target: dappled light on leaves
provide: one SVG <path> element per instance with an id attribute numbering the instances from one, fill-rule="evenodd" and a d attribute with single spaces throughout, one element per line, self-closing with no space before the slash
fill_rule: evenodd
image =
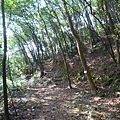
<path id="1" fill-rule="evenodd" d="M 7 88 L 9 115 L 11 120 L 63 120 L 120 120 L 120 53 L 120 34 L 119 1 L 115 0 L 49 0 L 5 0 L 5 9 L 7 32 L 7 51 L 6 70 L 3 71 L 6 72 L 7 85 L 3 87 Z M 4 100 L 2 76 L 5 77 L 2 71 L 4 44 L 2 37 L 2 31 L 0 30 L 0 102 L 0 120 L 5 119 L 4 108 Z M 2 25 L 0 22 L 0 28 Z"/>

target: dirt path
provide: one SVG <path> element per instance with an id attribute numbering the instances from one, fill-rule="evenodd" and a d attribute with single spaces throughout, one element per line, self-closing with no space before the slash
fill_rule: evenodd
<path id="1" fill-rule="evenodd" d="M 83 82 L 77 82 L 76 84 L 72 84 L 73 88 L 74 89 L 69 89 L 68 87 L 68 83 L 66 82 L 61 82 L 60 79 L 61 79 L 59 74 L 58 76 L 58 71 L 50 65 L 49 61 L 45 63 L 45 69 L 47 73 L 43 78 L 36 77 L 36 84 L 27 87 L 23 94 L 19 97 L 21 98 L 16 97 L 16 103 L 17 117 L 13 119 L 13 116 L 10 116 L 12 120 L 16 119 L 19 120 L 119 120 L 120 118 L 120 109 L 119 111 L 120 105 L 120 96 L 119 96 L 115 93 L 112 92 L 114 91 L 107 91 L 103 89 L 101 89 L 101 93 L 99 95 L 95 95 L 91 93 L 87 81 Z"/>
<path id="2" fill-rule="evenodd" d="M 57 70 L 52 67 L 48 61 L 48 63 L 46 62 L 44 66 L 45 66 L 45 70 L 47 73 L 47 75 L 42 78 L 36 86 L 37 91 L 32 95 L 34 95 L 34 99 L 38 102 L 38 100 L 40 104 L 40 108 L 39 111 L 37 107 L 36 112 L 36 116 L 35 120 L 78 120 L 78 118 L 81 119 L 81 117 L 72 115 L 72 114 L 68 112 L 68 108 L 69 110 L 72 104 L 72 100 L 73 102 L 77 96 L 78 98 L 79 93 L 80 93 L 78 89 L 71 89 L 71 91 L 68 87 L 67 82 L 66 83 L 61 81 L 60 75 L 59 75 Z M 34 87 L 33 90 L 35 90 Z"/>
<path id="3" fill-rule="evenodd" d="M 34 119 L 43 120 L 82 120 L 97 119 L 95 120 L 102 119 L 104 120 L 109 119 L 116 120 L 120 119 L 120 113 L 119 109 L 120 105 L 120 100 L 119 96 L 115 96 L 115 94 L 114 93 L 110 93 L 110 91 L 108 91 L 107 90 L 105 94 L 103 90 L 102 93 L 103 95 L 98 96 L 91 94 L 88 83 L 86 82 L 78 82 L 76 85 L 74 84 L 73 83 L 74 89 L 69 89 L 67 85 L 67 81 L 66 83 L 60 83 L 58 74 L 56 69 L 52 69 L 52 65 L 51 67 L 49 62 L 45 64 L 45 67 L 47 74 L 42 80 L 43 82 L 44 80 L 43 84 L 37 84 L 36 88 L 39 90 L 34 93 L 34 97 L 40 104 L 40 109 L 38 112 L 36 109 L 36 113 L 37 117 Z M 58 83 L 53 81 L 56 79 L 58 79 Z"/>

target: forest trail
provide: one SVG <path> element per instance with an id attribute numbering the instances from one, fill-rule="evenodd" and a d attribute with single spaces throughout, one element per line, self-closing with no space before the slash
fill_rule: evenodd
<path id="1" fill-rule="evenodd" d="M 51 61 L 48 61 L 44 63 L 44 68 L 47 74 L 42 78 L 39 79 L 41 80 L 38 80 L 35 86 L 29 86 L 31 87 L 27 89 L 28 94 L 32 92 L 29 92 L 33 89 L 32 93 L 30 97 L 33 97 L 33 99 L 35 102 L 35 104 L 30 104 L 36 107 L 35 108 L 34 112 L 35 118 L 34 120 L 78 120 L 78 116 L 75 116 L 68 112 L 68 110 L 72 109 L 71 107 L 72 103 L 78 96 L 80 92 L 79 91 L 76 87 L 76 89 L 69 89 L 68 86 L 67 82 L 63 82 L 61 77 L 58 72 L 56 68 L 53 68 L 53 67 L 50 62 Z M 78 109 L 76 109 L 74 114 L 78 115 Z M 82 116 L 80 116 L 79 118 L 80 120 Z"/>
<path id="2" fill-rule="evenodd" d="M 102 94 L 101 95 L 101 92 L 99 96 L 91 93 L 87 81 L 80 82 L 80 81 L 72 83 L 73 89 L 69 89 L 67 81 L 63 81 L 56 68 L 55 68 L 51 65 L 51 61 L 46 61 L 44 64 L 44 69 L 45 67 L 46 74 L 43 78 L 39 78 L 38 74 L 36 78 L 35 84 L 26 87 L 26 89 L 23 93 L 23 94 L 16 98 L 17 111 L 18 115 L 16 116 L 17 120 L 119 120 L 120 118 L 120 109 L 119 111 L 120 105 L 120 97 L 113 93 L 109 91 L 107 91 L 101 90 Z M 13 120 L 13 116 L 11 116 L 11 119 Z M 17 100 L 18 99 L 20 99 L 20 101 Z"/>
<path id="3" fill-rule="evenodd" d="M 10 113 L 10 120 L 120 120 L 120 0 L 21 0 L 1 0 L 1 10 L 0 39 L 0 120 L 8 119 Z M 91 83 L 91 87 L 95 88 L 91 81 L 93 80 L 97 89 L 96 93 L 91 92 L 89 83 Z M 69 88 L 67 78 L 71 80 L 73 90 Z M 55 59 L 55 66 L 53 66 L 52 59 Z M 44 69 L 46 73 L 43 77 L 44 71 Z M 65 75 L 69 72 L 69 76 Z M 43 70 L 42 62 L 44 66 Z M 89 81 L 85 80 L 88 78 Z M 67 71 L 67 66 L 69 70 Z"/>
<path id="4" fill-rule="evenodd" d="M 62 77 L 59 72 L 56 66 L 53 67 L 51 60 L 46 60 L 44 64 L 44 68 L 46 73 L 47 74 L 42 77 L 44 78 L 40 78 L 40 73 L 39 71 L 34 74 L 34 76 L 30 79 L 23 79 L 24 81 L 26 80 L 27 85 L 22 89 L 17 88 L 14 92 L 15 93 L 11 93 L 12 97 L 12 100 L 10 96 L 9 99 L 10 103 L 9 101 L 10 120 L 119 120 L 120 118 L 120 90 L 115 91 L 108 88 L 108 86 L 103 87 L 101 83 L 96 83 L 96 84 L 99 89 L 98 94 L 91 93 L 90 88 L 90 87 L 87 81 L 79 81 L 74 80 L 72 81 L 72 85 L 73 89 L 69 89 L 68 85 L 68 81 L 62 80 Z M 0 120 L 3 120 L 3 115 L 4 113 L 2 109 L 0 109 Z"/>

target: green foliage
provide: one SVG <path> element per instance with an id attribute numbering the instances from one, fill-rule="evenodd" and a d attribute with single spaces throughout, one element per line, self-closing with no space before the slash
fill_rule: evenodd
<path id="1" fill-rule="evenodd" d="M 120 78 L 116 78 L 116 80 L 115 78 L 111 84 L 110 84 L 109 88 L 116 91 L 117 90 L 118 90 L 120 82 Z"/>
<path id="2" fill-rule="evenodd" d="M 18 56 L 15 55 L 13 58 L 9 58 L 11 59 L 7 61 L 7 64 L 8 66 L 9 64 L 9 69 L 8 67 L 7 65 L 7 70 L 8 75 L 9 77 L 9 72 L 8 68 L 9 70 L 10 68 L 11 75 L 15 77 L 18 77 L 21 73 L 26 67 L 26 65 L 22 57 Z M 24 63 L 24 67 L 23 65 Z"/>
<path id="3" fill-rule="evenodd" d="M 23 82 L 21 79 L 22 78 L 13 78 L 13 83 L 12 80 L 8 79 L 7 80 L 8 90 L 8 94 L 14 95 L 22 92 L 23 89 L 25 89 L 25 85 L 28 83 L 24 80 Z M 0 77 L 0 78 L 0 97 L 3 96 L 3 85 L 2 82 L 3 84 L 2 77 Z"/>
<path id="4" fill-rule="evenodd" d="M 0 96 L 4 95 L 3 94 L 3 86 L 2 81 L 3 83 L 2 78 L 2 76 L 0 76 L 0 94 L 1 92 Z"/>
<path id="5" fill-rule="evenodd" d="M 71 70 L 70 75 L 71 78 L 75 78 L 77 75 L 78 71 L 76 70 Z"/>
<path id="6" fill-rule="evenodd" d="M 64 81 L 66 78 L 66 69 L 64 63 L 65 62 L 61 62 L 58 66 L 59 73 L 62 75 Z"/>
<path id="7" fill-rule="evenodd" d="M 102 42 L 96 42 L 98 43 L 94 45 L 94 48 L 99 49 L 104 51 L 105 49 L 105 47 Z"/>
<path id="8" fill-rule="evenodd" d="M 88 118 L 90 119 L 91 118 L 93 114 L 93 110 L 91 106 L 92 105 L 86 105 L 86 106 L 88 109 Z"/>
<path id="9" fill-rule="evenodd" d="M 83 72 L 79 73 L 78 72 L 77 79 L 77 80 L 82 81 L 86 80 L 85 79 L 85 76 Z"/>
<path id="10" fill-rule="evenodd" d="M 16 78 L 14 80 L 13 78 L 14 85 L 11 80 L 7 80 L 8 88 L 8 90 L 9 88 L 8 93 L 10 92 L 12 96 L 13 95 L 23 92 L 22 91 L 25 87 L 26 81 L 25 80 L 23 81 L 20 80 L 22 79 Z M 21 84 L 21 82 L 22 82 L 22 83 Z M 25 85 L 22 85 L 23 84 Z"/>
<path id="11" fill-rule="evenodd" d="M 120 33 L 120 23 L 116 24 L 117 27 L 115 29 L 116 32 Z"/>
<path id="12" fill-rule="evenodd" d="M 12 37 L 8 37 L 8 54 L 9 60 L 7 60 L 7 69 L 8 71 L 8 65 L 9 65 L 11 73 L 14 79 L 20 76 L 20 74 L 26 70 L 27 66 L 25 61 L 25 57 L 23 54 L 27 54 L 27 56 L 29 56 L 28 54 L 33 54 L 31 55 L 35 57 L 37 56 L 41 57 L 41 52 L 43 52 L 44 56 L 48 54 L 51 56 L 52 55 L 51 48 L 53 48 L 53 52 L 57 52 L 59 48 L 58 45 L 58 39 L 60 39 L 60 42 L 65 52 L 66 52 L 65 49 L 69 49 L 68 52 L 70 52 L 72 47 L 75 45 L 68 37 L 72 35 L 71 34 L 65 14 L 63 7 L 62 1 L 58 0 L 51 0 L 53 1 L 48 0 L 43 2 L 38 0 L 34 1 L 35 0 L 5 0 L 6 13 L 7 23 L 8 28 L 9 28 L 13 31 L 13 35 Z M 80 35 L 82 40 L 90 40 L 90 31 L 88 28 L 89 21 L 85 18 L 85 10 L 89 9 L 88 10 L 88 13 L 92 22 L 92 29 L 100 35 L 99 31 L 100 32 L 104 32 L 103 33 L 101 37 L 105 35 L 105 33 L 103 27 L 109 26 L 108 15 L 107 17 L 107 12 L 105 9 L 105 1 L 103 0 L 91 1 L 90 5 L 92 5 L 90 9 L 87 6 L 86 2 L 80 1 L 82 0 L 77 1 L 77 0 L 73 1 L 67 0 L 67 7 L 73 22 L 73 25 L 77 31 L 79 32 L 80 30 Z M 78 80 L 84 80 L 85 78 L 84 73 L 76 74 L 80 72 L 75 69 L 70 73 L 71 78 L 72 77 L 77 77 Z M 115 10 L 116 12 L 113 11 L 117 6 L 112 7 L 111 5 L 112 1 L 107 1 L 109 11 L 111 11 L 110 15 L 111 13 L 112 18 L 116 18 L 113 16 L 117 16 L 117 9 Z M 66 78 L 66 72 L 64 64 L 63 63 L 59 65 L 59 69 L 60 73 L 63 77 L 64 78 Z M 94 45 L 95 49 L 104 50 L 105 50 L 105 47 L 102 42 L 97 42 L 95 46 Z M 2 56 L 3 58 L 1 47 L 2 44 L 0 40 L 0 68 L 2 67 Z M 115 21 L 115 31 L 119 33 L 120 31 L 120 27 L 119 23 Z M 98 80 L 101 81 L 104 79 L 99 75 Z M 117 83 L 115 81 L 111 87 L 115 87 Z M 24 47 L 18 48 L 17 44 L 25 46 Z M 8 72 L 7 70 L 7 75 L 9 79 L 9 71 Z M 34 47 L 30 44 L 34 42 Z M 94 13 L 97 19 L 92 15 Z M 30 58 L 31 61 L 33 61 L 33 58 Z M 1 68 L 0 70 L 0 74 L 2 73 Z M 24 51 L 22 54 L 22 49 Z M 44 5 L 41 4 L 44 3 Z M 78 24 L 78 28 L 76 26 L 77 26 Z M 38 44 L 41 43 L 41 45 Z M 119 7 L 119 2 L 118 5 Z"/>
<path id="13" fill-rule="evenodd" d="M 89 30 L 85 25 L 81 30 L 82 30 L 83 34 L 82 38 L 83 36 L 83 40 L 89 40 L 90 39 Z"/>

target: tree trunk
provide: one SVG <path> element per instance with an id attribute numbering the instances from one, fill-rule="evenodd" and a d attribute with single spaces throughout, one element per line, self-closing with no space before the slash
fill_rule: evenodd
<path id="1" fill-rule="evenodd" d="M 6 29 L 5 23 L 5 19 L 4 4 L 4 0 L 1 1 L 2 11 L 2 15 L 3 29 L 4 44 L 4 52 L 2 65 L 3 79 L 3 86 L 4 100 L 4 105 L 5 119 L 8 120 L 9 120 L 9 116 L 8 105 L 8 101 L 7 90 L 6 75 L 6 59 L 7 45 Z"/>
<path id="2" fill-rule="evenodd" d="M 70 81 L 69 71 L 67 63 L 66 57 L 64 53 L 64 51 L 61 45 L 60 41 L 57 42 L 59 42 L 59 46 L 61 50 L 64 61 L 65 69 L 66 69 L 67 79 L 68 80 L 70 89 L 72 89 L 71 80 Z"/>
<path id="3" fill-rule="evenodd" d="M 85 13 L 87 20 L 87 26 L 89 30 L 90 37 L 91 41 L 91 43 L 92 49 L 93 47 L 96 43 L 98 38 L 98 34 L 97 36 L 96 32 L 93 31 L 95 31 L 91 20 L 87 9 L 86 8 Z"/>
<path id="4" fill-rule="evenodd" d="M 69 71 L 67 63 L 66 56 L 64 52 L 64 49 L 63 49 L 59 38 L 61 37 L 58 37 L 57 32 L 56 26 L 53 27 L 53 26 L 52 22 L 51 25 L 53 29 L 53 31 L 54 31 L 58 41 L 58 44 L 62 53 L 63 58 L 66 71 L 67 77 L 67 81 L 68 79 L 70 89 L 72 89 L 71 80 L 70 81 Z"/>
<path id="5" fill-rule="evenodd" d="M 81 41 L 80 43 L 80 38 L 76 30 L 74 29 L 72 21 L 70 16 L 66 5 L 66 1 L 65 0 L 61 0 L 63 1 L 64 8 L 66 13 L 66 15 L 68 19 L 69 24 L 71 31 L 75 38 L 77 42 L 78 53 L 79 53 L 82 63 L 84 70 L 85 74 L 86 73 L 88 81 L 90 85 L 92 91 L 96 91 L 96 87 L 94 83 L 91 75 L 89 69 L 87 65 L 86 60 L 83 53 L 82 48 Z"/>
<path id="6" fill-rule="evenodd" d="M 106 13 L 108 17 L 111 30 L 114 36 L 115 35 L 118 39 L 115 39 L 115 43 L 117 55 L 117 63 L 120 64 L 120 48 L 118 40 L 119 39 L 119 32 L 118 34 L 115 30 L 115 26 L 110 13 L 108 9 L 107 1 L 105 0 Z"/>

